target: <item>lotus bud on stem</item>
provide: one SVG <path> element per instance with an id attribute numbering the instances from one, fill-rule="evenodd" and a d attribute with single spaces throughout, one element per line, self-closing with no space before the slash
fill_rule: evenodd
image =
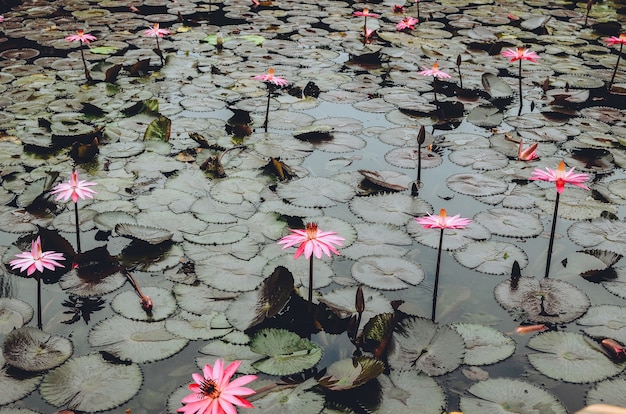
<path id="1" fill-rule="evenodd" d="M 150 317 L 152 314 L 153 306 L 153 302 L 149 296 L 143 294 L 136 280 L 129 271 L 125 270 L 125 274 L 141 300 L 141 306 L 144 310 Z"/>

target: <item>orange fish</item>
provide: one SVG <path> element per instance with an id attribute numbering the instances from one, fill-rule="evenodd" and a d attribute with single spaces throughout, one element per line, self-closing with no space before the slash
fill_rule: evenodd
<path id="1" fill-rule="evenodd" d="M 524 325 L 518 326 L 515 330 L 516 333 L 520 334 L 524 334 L 534 332 L 542 332 L 548 329 L 547 325 L 541 324 L 538 324 L 534 325 Z"/>

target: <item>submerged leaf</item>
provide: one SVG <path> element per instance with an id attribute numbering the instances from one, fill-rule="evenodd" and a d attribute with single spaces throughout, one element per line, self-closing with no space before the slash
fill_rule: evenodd
<path id="1" fill-rule="evenodd" d="M 379 376 L 385 369 L 384 363 L 379 359 L 363 356 L 344 359 L 335 362 L 326 369 L 326 373 L 319 381 L 320 385 L 334 391 L 345 390 L 358 387 Z"/>

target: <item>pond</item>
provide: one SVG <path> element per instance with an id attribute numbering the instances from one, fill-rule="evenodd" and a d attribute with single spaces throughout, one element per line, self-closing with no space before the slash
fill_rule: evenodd
<path id="1" fill-rule="evenodd" d="M 624 5 L 617 3 L 446 1 L 357 3 L 337 1 L 297 2 L 107 0 L 84 2 L 58 0 L 6 5 L 0 28 L 1 209 L 0 340 L 4 344 L 0 380 L 0 413 L 98 412 L 175 413 L 194 374 L 218 359 L 242 361 L 238 374 L 257 374 L 249 413 L 397 413 L 484 412 L 571 413 L 598 401 L 625 407 L 626 273 L 619 263 L 626 251 L 626 175 L 626 70 L 622 61 Z M 310 222 L 343 238 L 338 254 L 294 258 L 298 245 L 282 249 L 279 240 Z M 44 250 L 64 253 L 64 267 L 28 277 L 9 264 L 39 236 Z M 93 186 L 93 199 L 58 200 L 52 189 L 68 181 L 73 170 Z M 562 194 L 551 181 L 529 179 L 561 163 L 586 178 L 567 177 Z M 425 228 L 414 219 L 444 215 L 471 219 L 456 228 Z M 536 144 L 536 157 L 517 152 Z M 145 294 L 151 298 L 152 308 L 141 305 Z"/>

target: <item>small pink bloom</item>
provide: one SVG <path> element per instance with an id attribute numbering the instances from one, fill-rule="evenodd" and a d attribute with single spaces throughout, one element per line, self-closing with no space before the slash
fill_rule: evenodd
<path id="1" fill-rule="evenodd" d="M 331 252 L 339 256 L 340 254 L 333 245 L 342 246 L 342 243 L 345 239 L 337 235 L 337 232 L 330 232 L 320 231 L 316 223 L 306 223 L 306 230 L 294 229 L 288 229 L 293 233 L 280 239 L 277 244 L 283 244 L 284 249 L 300 244 L 294 255 L 295 260 L 304 253 L 305 257 L 309 259 L 313 253 L 316 258 L 320 259 L 323 253 L 331 258 Z"/>
<path id="2" fill-rule="evenodd" d="M 57 194 L 56 200 L 68 201 L 70 197 L 74 203 L 77 203 L 79 198 L 83 200 L 87 198 L 93 198 L 93 195 L 97 192 L 87 187 L 98 185 L 93 182 L 88 182 L 85 180 L 79 180 L 78 173 L 77 171 L 73 171 L 70 177 L 69 182 L 56 185 L 51 192 L 51 194 Z"/>
<path id="3" fill-rule="evenodd" d="M 566 183 L 574 185 L 584 189 L 590 190 L 584 183 L 590 177 L 586 174 L 573 173 L 574 168 L 573 167 L 568 171 L 566 171 L 564 162 L 562 160 L 555 171 L 547 167 L 545 172 L 537 167 L 529 179 L 532 180 L 537 180 L 555 182 L 558 193 L 562 193 Z"/>
<path id="4" fill-rule="evenodd" d="M 289 83 L 285 78 L 279 77 L 274 75 L 274 69 L 270 67 L 267 74 L 262 74 L 254 76 L 253 79 L 271 83 L 278 86 L 285 86 Z"/>
<path id="5" fill-rule="evenodd" d="M 537 154 L 536 153 L 536 149 L 539 145 L 536 143 L 532 144 L 529 148 L 524 148 L 523 140 L 521 138 L 520 141 L 518 149 L 518 158 L 519 160 L 528 161 L 538 158 Z"/>
<path id="6" fill-rule="evenodd" d="M 2 15 L 0 15 L 0 23 L 3 22 L 4 22 L 4 16 Z"/>
<path id="7" fill-rule="evenodd" d="M 534 63 L 538 63 L 539 56 L 534 52 L 532 52 L 528 49 L 524 49 L 523 47 L 518 47 L 517 50 L 510 49 L 504 50 L 506 51 L 501 52 L 502 56 L 510 59 L 510 62 L 514 62 L 518 60 L 526 60 Z"/>
<path id="8" fill-rule="evenodd" d="M 451 75 L 450 75 L 442 70 L 440 70 L 437 62 L 436 61 L 431 69 L 429 69 L 425 67 L 424 66 L 423 71 L 417 72 L 421 75 L 426 76 L 433 76 L 437 78 L 442 79 L 451 78 Z"/>
<path id="9" fill-rule="evenodd" d="M 608 46 L 612 46 L 618 44 L 625 45 L 626 43 L 626 34 L 620 34 L 620 36 L 619 37 L 613 36 L 604 39 Z"/>
<path id="10" fill-rule="evenodd" d="M 139 13 L 139 9 L 138 8 L 134 6 L 130 6 L 129 9 L 129 11 L 137 13 L 138 11 Z"/>
<path id="11" fill-rule="evenodd" d="M 43 252 L 42 250 L 40 237 L 39 237 L 31 243 L 31 251 L 16 254 L 17 259 L 10 261 L 10 265 L 12 269 L 19 268 L 19 272 L 27 271 L 27 276 L 32 275 L 35 271 L 39 271 L 41 273 L 46 269 L 53 270 L 57 267 L 65 267 L 57 261 L 61 260 L 65 260 L 63 254 L 52 251 Z"/>
<path id="12" fill-rule="evenodd" d="M 144 31 L 144 35 L 150 37 L 163 37 L 169 34 L 170 34 L 170 30 L 164 29 L 159 28 L 159 23 L 154 23 L 153 27 Z"/>
<path id="13" fill-rule="evenodd" d="M 365 31 L 365 35 L 366 41 L 370 41 L 373 36 L 373 35 L 377 32 L 373 29 L 366 28 Z"/>
<path id="14" fill-rule="evenodd" d="M 378 18 L 381 16 L 379 15 L 374 13 L 370 13 L 368 8 L 365 8 L 361 11 L 356 11 L 352 14 L 355 16 L 364 17 Z"/>
<path id="15" fill-rule="evenodd" d="M 393 8 L 393 12 L 396 13 L 404 13 L 405 9 L 404 6 L 398 4 L 394 4 Z"/>
<path id="16" fill-rule="evenodd" d="M 183 407 L 177 409 L 177 412 L 188 414 L 237 414 L 235 405 L 253 409 L 253 404 L 241 397 L 254 394 L 255 390 L 242 386 L 257 379 L 257 375 L 246 375 L 230 380 L 240 365 L 242 361 L 234 361 L 225 368 L 223 360 L 217 359 L 213 367 L 206 363 L 202 375 L 195 373 L 191 375 L 195 382 L 187 386 L 192 393 L 182 399 Z"/>
<path id="17" fill-rule="evenodd" d="M 77 41 L 83 42 L 89 44 L 91 40 L 92 41 L 94 41 L 98 39 L 94 36 L 90 34 L 84 33 L 84 29 L 79 29 L 76 34 L 67 36 L 65 39 L 70 42 Z"/>
<path id="18" fill-rule="evenodd" d="M 419 23 L 419 20 L 415 18 L 411 17 L 406 17 L 396 24 L 396 27 L 398 31 L 402 31 L 406 29 L 414 30 L 415 29 L 415 25 Z"/>
<path id="19" fill-rule="evenodd" d="M 460 215 L 456 215 L 451 217 L 447 216 L 446 209 L 441 209 L 439 215 L 434 215 L 428 214 L 428 216 L 417 218 L 414 219 L 425 228 L 453 229 L 462 229 L 470 223 L 472 222 L 472 220 L 465 218 L 460 217 Z"/>
<path id="20" fill-rule="evenodd" d="M 508 15 L 507 13 L 507 17 L 509 20 L 513 20 L 516 21 L 521 19 L 517 16 L 513 14 L 509 13 Z"/>

